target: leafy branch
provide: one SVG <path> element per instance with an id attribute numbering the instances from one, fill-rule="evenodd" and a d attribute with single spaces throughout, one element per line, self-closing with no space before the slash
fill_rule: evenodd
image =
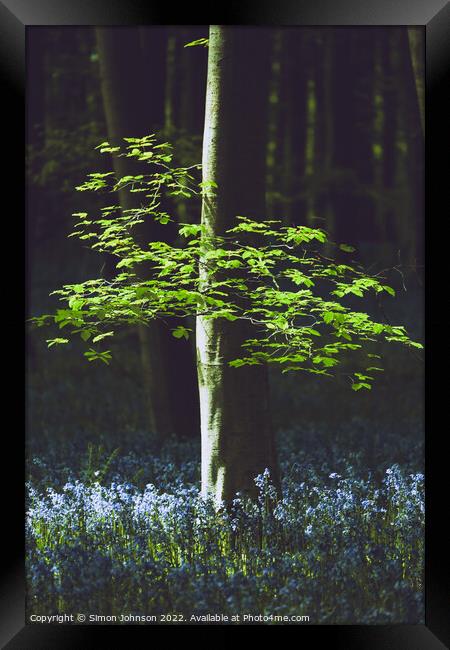
<path id="1" fill-rule="evenodd" d="M 72 336 L 79 336 L 90 348 L 84 353 L 88 360 L 100 359 L 107 364 L 112 356 L 109 350 L 100 351 L 93 346 L 112 337 L 118 327 L 172 317 L 191 318 L 201 314 L 203 318 L 250 322 L 255 335 L 243 343 L 241 357 L 228 361 L 232 367 L 276 362 L 284 371 L 304 371 L 333 377 L 342 359 L 355 351 L 366 360 L 351 376 L 353 390 L 370 389 L 375 373 L 383 369 L 373 366 L 373 348 L 381 341 L 400 343 L 411 348 L 422 348 L 421 344 L 411 340 L 403 326 L 376 322 L 365 311 L 355 311 L 352 307 L 355 299 L 363 299 L 369 294 L 394 296 L 396 291 L 386 283 L 382 274 L 370 275 L 357 265 L 337 263 L 322 253 L 328 237 L 323 229 L 301 226 L 286 226 L 277 220 L 256 221 L 247 216 L 236 216 L 235 226 L 216 236 L 199 224 L 180 224 L 178 232 L 183 243 L 175 245 L 160 241 L 138 243 L 132 229 L 149 219 L 165 224 L 172 220 L 170 215 L 160 210 L 163 194 L 186 199 L 209 192 L 217 186 L 211 182 L 198 182 L 193 175 L 200 166 L 174 167 L 171 144 L 157 144 L 155 135 L 142 138 L 126 138 L 124 147 L 111 147 L 106 141 L 99 146 L 100 152 L 135 158 L 150 167 L 150 173 L 117 178 L 113 172 L 92 174 L 77 190 L 109 193 L 124 190 L 142 193 L 142 206 L 124 211 L 116 204 L 102 208 L 100 217 L 91 217 L 85 212 L 76 213 L 75 231 L 71 235 L 88 242 L 92 249 L 116 256 L 118 273 L 111 282 L 102 278 L 65 286 L 54 292 L 65 306 L 54 313 L 32 319 L 39 326 L 52 323 Z M 171 332 L 177 339 L 188 339 L 191 331 L 188 327 L 179 326 Z M 49 346 L 65 343 L 70 339 L 57 337 L 48 341 Z M 338 249 L 349 254 L 355 249 L 342 243 Z"/>

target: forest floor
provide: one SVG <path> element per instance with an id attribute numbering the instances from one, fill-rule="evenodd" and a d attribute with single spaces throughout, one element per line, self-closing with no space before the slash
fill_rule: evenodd
<path id="1" fill-rule="evenodd" d="M 356 420 L 346 425 L 355 433 L 344 454 L 339 439 L 346 432 L 336 430 L 334 443 L 328 433 L 314 427 L 281 433 L 278 440 L 283 478 L 283 499 L 277 499 L 266 475 L 257 479 L 261 496 L 256 504 L 237 498 L 231 513 L 220 512 L 199 497 L 199 446 L 196 441 L 168 441 L 163 448 L 155 449 L 144 434 L 129 434 L 125 450 L 119 450 L 111 439 L 103 445 L 80 435 L 77 439 L 50 444 L 43 439 L 29 443 L 27 539 L 28 614 L 44 615 L 49 612 L 90 612 L 108 616 L 177 614 L 179 622 L 191 622 L 191 615 L 221 614 L 231 616 L 243 613 L 266 616 L 266 623 L 276 623 L 278 616 L 309 616 L 309 623 L 341 624 L 422 623 L 424 619 L 423 591 L 424 531 L 423 457 L 419 431 L 402 439 L 385 431 L 373 447 L 373 421 Z"/>
<path id="2" fill-rule="evenodd" d="M 143 385 L 136 332 L 121 334 L 110 366 L 87 363 L 76 348 L 49 351 L 35 332 L 29 338 L 27 409 L 27 556 L 28 614 L 91 612 L 104 616 L 176 614 L 189 624 L 191 615 L 221 614 L 231 616 L 238 614 L 265 615 L 267 624 L 279 622 L 278 616 L 308 616 L 311 624 L 351 624 L 422 623 L 424 619 L 424 476 L 423 365 L 415 355 L 386 350 L 382 372 L 370 391 L 354 393 L 345 380 L 332 382 L 307 376 L 273 375 L 270 384 L 283 480 L 283 499 L 275 500 L 267 478 L 260 477 L 260 500 L 255 505 L 238 499 L 231 513 L 216 512 L 213 506 L 199 498 L 200 440 L 170 440 L 160 449 L 146 430 Z"/>

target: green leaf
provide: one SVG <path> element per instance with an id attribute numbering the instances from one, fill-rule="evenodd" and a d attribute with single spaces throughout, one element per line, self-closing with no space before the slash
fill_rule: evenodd
<path id="1" fill-rule="evenodd" d="M 84 352 L 84 356 L 88 359 L 88 361 L 100 360 L 108 365 L 109 361 L 112 357 L 109 350 L 101 352 L 97 351 L 92 348 L 91 347 L 88 351 Z"/>
<path id="2" fill-rule="evenodd" d="M 344 301 L 353 295 L 362 299 L 371 290 L 395 295 L 394 290 L 368 274 L 361 267 L 335 263 L 316 250 L 327 240 L 324 230 L 302 226 L 286 226 L 279 220 L 264 220 L 238 215 L 234 225 L 220 235 L 200 224 L 179 223 L 179 235 L 188 241 L 172 244 L 162 241 L 142 242 L 133 229 L 147 220 L 164 224 L 175 219 L 161 209 L 166 195 L 174 196 L 181 200 L 215 193 L 216 182 L 206 180 L 198 183 L 195 173 L 202 165 L 175 166 L 173 146 L 169 143 L 158 142 L 155 133 L 141 138 L 124 138 L 125 145 L 119 149 L 105 141 L 98 147 L 101 151 L 131 157 L 146 173 L 122 176 L 119 181 L 115 172 L 91 173 L 79 190 L 109 193 L 119 188 L 123 193 L 144 191 L 140 207 L 122 210 L 116 205 L 101 207 L 100 218 L 88 218 L 87 212 L 76 213 L 75 234 L 93 250 L 113 257 L 120 272 L 112 279 L 104 277 L 64 287 L 54 292 L 65 308 L 56 310 L 56 315 L 33 320 L 41 326 L 48 320 L 85 341 L 100 342 L 114 333 L 108 327 L 146 323 L 156 318 L 166 322 L 173 317 L 189 319 L 201 313 L 204 319 L 247 319 L 258 338 L 246 340 L 242 347 L 246 355 L 232 361 L 231 367 L 277 362 L 284 370 L 303 371 L 332 377 L 341 356 L 351 363 L 351 352 L 380 340 L 422 349 L 421 343 L 411 341 L 403 327 L 376 323 L 363 311 L 353 311 Z M 353 375 L 353 390 L 370 389 L 371 377 L 360 372 Z M 107 364 L 112 355 L 91 348 L 84 354 L 89 361 L 98 359 Z M 188 340 L 191 330 L 182 324 L 171 331 L 175 338 Z M 337 249 L 352 254 L 356 249 L 342 243 Z M 185 46 L 208 45 L 208 39 L 198 39 Z M 49 339 L 49 347 L 69 339 Z M 374 366 L 362 372 L 383 370 Z M 185 155 L 179 150 L 178 160 Z"/>
<path id="3" fill-rule="evenodd" d="M 363 388 L 370 390 L 371 390 L 371 385 L 364 382 L 361 382 L 357 383 L 353 383 L 352 386 L 352 390 L 357 391 Z"/>
<path id="4" fill-rule="evenodd" d="M 96 336 L 92 339 L 92 342 L 95 343 L 102 340 L 107 337 L 112 336 L 113 336 L 114 332 L 112 331 L 108 331 L 110 332 L 103 333 Z"/>
<path id="5" fill-rule="evenodd" d="M 182 224 L 182 226 L 178 231 L 180 235 L 187 238 L 188 237 L 194 236 L 199 234 L 202 230 L 202 226 L 198 224 Z"/>
<path id="6" fill-rule="evenodd" d="M 201 46 L 208 47 L 209 45 L 209 39 L 207 38 L 202 38 L 189 42 L 184 45 L 185 49 L 186 47 Z"/>
<path id="7" fill-rule="evenodd" d="M 344 252 L 352 253 L 353 252 L 356 250 L 354 247 L 344 243 L 339 245 L 340 250 L 341 250 Z"/>
<path id="8" fill-rule="evenodd" d="M 319 355 L 314 357 L 313 358 L 313 363 L 316 364 L 321 364 L 325 367 L 332 367 L 340 362 L 336 359 L 331 357 L 324 357 Z"/>
<path id="9" fill-rule="evenodd" d="M 48 348 L 52 347 L 53 345 L 60 344 L 66 344 L 70 341 L 68 339 L 62 338 L 53 338 L 55 339 L 46 340 L 47 344 L 48 344 Z"/>
<path id="10" fill-rule="evenodd" d="M 179 339 L 184 338 L 187 340 L 189 339 L 189 334 L 192 330 L 181 325 L 180 325 L 176 328 L 172 330 L 172 334 L 175 338 Z"/>
<path id="11" fill-rule="evenodd" d="M 85 300 L 79 298 L 73 297 L 69 299 L 69 303 L 68 303 L 70 308 L 76 311 L 80 309 L 84 304 Z"/>
<path id="12" fill-rule="evenodd" d="M 396 293 L 394 289 L 391 287 L 387 285 L 383 285 L 382 288 L 383 289 L 392 296 L 395 297 Z"/>
<path id="13" fill-rule="evenodd" d="M 246 361 L 243 359 L 238 358 L 229 362 L 229 366 L 238 368 L 244 365 L 246 365 Z"/>

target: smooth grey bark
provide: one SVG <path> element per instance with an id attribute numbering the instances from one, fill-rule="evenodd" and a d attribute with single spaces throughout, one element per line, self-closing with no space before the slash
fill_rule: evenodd
<path id="1" fill-rule="evenodd" d="M 205 193 L 202 206 L 202 222 L 209 236 L 221 235 L 234 224 L 237 214 L 262 219 L 265 215 L 265 169 L 267 110 L 269 67 L 269 43 L 267 31 L 261 28 L 210 26 L 205 125 L 203 147 L 203 181 L 215 181 L 218 187 Z M 255 494 L 254 477 L 268 468 L 277 482 L 278 472 L 272 425 L 270 420 L 268 375 L 266 366 L 229 367 L 228 362 L 242 355 L 241 345 L 252 333 L 251 325 L 245 321 L 230 322 L 224 319 L 210 320 L 200 314 L 197 318 L 197 358 L 201 419 L 202 455 L 202 494 L 214 496 L 217 503 L 229 503 L 237 492 Z M 204 287 L 209 280 L 203 275 Z"/>

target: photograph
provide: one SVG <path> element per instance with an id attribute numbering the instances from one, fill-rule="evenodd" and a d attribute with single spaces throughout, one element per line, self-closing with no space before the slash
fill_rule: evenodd
<path id="1" fill-rule="evenodd" d="M 80 625 L 423 625 L 425 621 L 425 414 L 425 390 L 425 26 L 314 26 L 248 25 L 33 25 L 26 33 L 26 263 L 27 267 L 26 390 L 26 622 Z"/>

